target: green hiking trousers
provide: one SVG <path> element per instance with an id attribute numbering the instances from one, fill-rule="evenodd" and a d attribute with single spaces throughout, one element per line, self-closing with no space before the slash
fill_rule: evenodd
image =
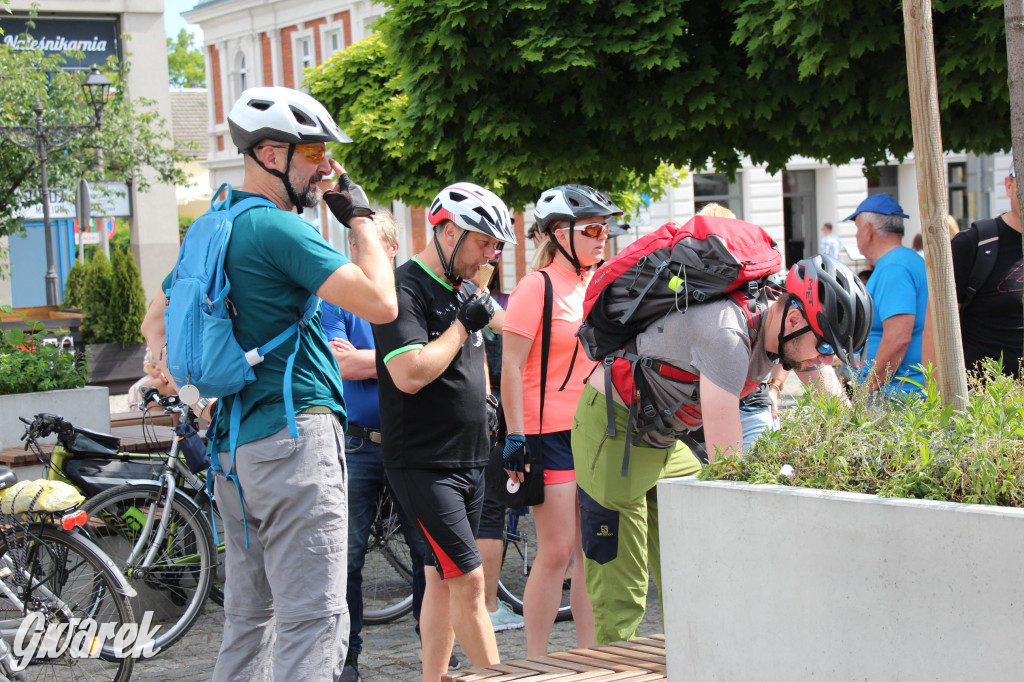
<path id="1" fill-rule="evenodd" d="M 594 614 L 596 643 L 603 644 L 636 637 L 646 608 L 650 565 L 660 595 L 662 589 L 656 483 L 659 479 L 697 474 L 701 465 L 689 448 L 679 442 L 665 449 L 631 445 L 628 476 L 620 476 L 626 438 L 627 408 L 614 404 L 616 435 L 608 438 L 605 397 L 588 384 L 583 393 L 573 420 L 572 445 L 578 487 L 586 583 Z"/>

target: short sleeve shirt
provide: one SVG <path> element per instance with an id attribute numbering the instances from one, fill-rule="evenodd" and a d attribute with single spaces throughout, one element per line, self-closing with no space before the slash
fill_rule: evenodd
<path id="1" fill-rule="evenodd" d="M 489 452 L 486 405 L 486 388 L 484 368 L 485 352 L 481 331 L 470 334 L 453 360 L 439 377 L 414 394 L 404 393 L 396 387 L 387 369 L 388 363 L 401 354 L 420 349 L 438 338 L 456 322 L 458 310 L 466 293 L 441 280 L 415 257 L 395 270 L 399 316 L 393 322 L 372 326 L 376 348 L 382 439 L 382 456 L 385 466 L 391 468 L 454 469 L 485 466 Z"/>
<path id="2" fill-rule="evenodd" d="M 996 220 L 998 239 L 998 251 L 996 261 L 989 277 L 979 287 L 973 302 L 961 315 L 961 330 L 966 367 L 970 369 L 986 358 L 1003 358 L 1003 373 L 1019 377 L 1021 353 L 1024 346 L 1024 308 L 1022 304 L 1023 270 L 1021 233 L 1011 227 L 999 216 Z M 978 229 L 974 225 L 959 234 L 951 242 L 953 267 L 958 299 L 962 301 L 969 282 L 978 247 Z"/>
<path id="3" fill-rule="evenodd" d="M 315 227 L 294 213 L 267 207 L 250 209 L 235 219 L 224 267 L 232 287 L 229 297 L 237 312 L 233 325 L 235 337 L 243 349 L 252 349 L 268 342 L 277 334 L 301 318 L 307 301 L 333 272 L 351 261 L 331 247 Z M 299 348 L 294 363 L 291 383 L 295 412 L 315 405 L 329 407 L 344 419 L 345 411 L 340 375 L 321 326 L 319 311 L 311 324 L 298 333 Z M 254 369 L 257 380 L 238 393 L 242 401 L 242 419 L 238 437 L 239 445 L 272 435 L 287 425 L 284 403 L 284 379 L 287 360 L 295 348 L 295 337 L 291 337 L 271 352 Z M 228 415 L 236 395 L 224 398 L 218 412 L 217 438 L 222 448 L 228 443 Z M 236 202 L 255 195 L 234 190 L 231 201 Z M 164 282 L 164 291 L 169 287 L 171 275 Z"/>
<path id="4" fill-rule="evenodd" d="M 595 366 L 578 345 L 576 334 L 582 321 L 584 296 L 592 274 L 588 271 L 580 277 L 555 263 L 542 269 L 551 276 L 553 297 L 551 333 L 542 428 L 540 422 L 541 351 L 543 307 L 544 303 L 544 280 L 539 270 L 526 275 L 512 291 L 503 325 L 503 333 L 515 333 L 533 341 L 523 371 L 523 407 L 525 432 L 529 434 L 552 433 L 571 429 L 574 415 L 587 378 Z M 566 382 L 571 363 L 572 373 Z M 560 389 L 564 381 L 565 389 Z"/>
<path id="5" fill-rule="evenodd" d="M 699 375 L 739 398 L 747 385 L 759 383 L 775 364 L 765 352 L 763 326 L 751 345 L 751 330 L 745 312 L 733 301 L 724 299 L 698 305 L 691 304 L 685 312 L 672 311 L 663 321 L 656 321 L 636 338 L 638 353 L 670 364 L 679 369 Z M 651 386 L 654 403 L 661 408 L 683 404 L 695 405 L 699 414 L 699 393 L 694 391 L 692 384 L 682 384 L 658 377 L 653 371 L 643 370 Z M 666 448 L 674 440 L 652 431 L 644 438 L 653 446 Z M 693 430 L 702 425 L 702 420 L 695 424 L 688 424 L 675 417 L 669 419 L 670 425 L 678 431 Z M 759 309 L 764 311 L 768 304 L 758 300 Z"/>
<path id="6" fill-rule="evenodd" d="M 322 324 L 327 340 L 341 338 L 351 343 L 355 348 L 363 350 L 372 350 L 374 346 L 371 327 L 369 323 L 350 312 L 324 300 L 322 304 Z M 372 378 L 360 380 L 342 380 L 345 402 L 349 420 L 365 428 L 380 429 L 378 389 L 378 381 Z"/>
<path id="7" fill-rule="evenodd" d="M 873 363 L 882 338 L 885 320 L 896 315 L 907 314 L 915 316 L 911 340 L 900 364 L 886 388 L 886 393 L 902 393 L 922 390 L 913 383 L 923 384 L 923 374 L 918 367 L 921 361 L 923 331 L 928 294 L 924 260 L 908 247 L 896 247 L 878 259 L 867 285 L 867 291 L 871 296 L 874 308 L 872 324 L 867 345 L 868 360 Z M 860 373 L 863 378 L 869 370 L 866 366 Z"/>

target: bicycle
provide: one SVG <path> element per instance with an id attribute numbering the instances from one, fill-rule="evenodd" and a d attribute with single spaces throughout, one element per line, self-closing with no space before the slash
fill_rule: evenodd
<path id="1" fill-rule="evenodd" d="M 526 582 L 531 570 L 533 557 L 531 552 L 535 547 L 536 534 L 532 515 L 529 508 L 511 508 L 507 511 L 501 570 L 498 586 L 498 598 L 509 603 L 517 614 L 523 614 L 523 598 Z M 570 595 L 569 582 L 567 578 L 563 583 L 562 600 L 556 615 L 556 622 L 570 620 L 572 615 L 569 599 Z"/>
<path id="2" fill-rule="evenodd" d="M 387 485 L 382 485 L 376 501 L 376 507 L 363 569 L 363 622 L 367 624 L 386 624 L 403 617 L 412 611 L 413 605 L 412 582 L 412 562 L 409 548 L 402 532 L 397 503 L 392 498 Z"/>
<path id="3" fill-rule="evenodd" d="M 156 460 L 162 463 L 157 480 L 134 480 L 102 491 L 87 500 L 83 507 L 90 516 L 87 533 L 111 558 L 135 590 L 131 605 L 139 613 L 151 613 L 154 625 L 159 625 L 155 646 L 162 652 L 182 638 L 200 616 L 211 593 L 219 562 L 218 547 L 214 544 L 212 527 L 206 515 L 213 504 L 206 494 L 204 481 L 190 471 L 179 454 L 179 443 L 175 438 L 169 456 L 144 456 L 150 467 Z M 25 440 L 42 456 L 37 439 L 56 432 L 58 441 L 48 462 L 47 477 L 65 480 L 74 484 L 89 481 L 69 479 L 67 466 L 77 452 L 98 457 L 137 457 L 128 453 L 118 453 L 111 437 L 75 427 L 58 416 L 42 414 L 27 424 Z M 192 411 L 175 396 L 158 398 L 164 410 L 179 413 L 185 423 L 194 423 Z"/>
<path id="4" fill-rule="evenodd" d="M 71 675 L 74 679 L 126 681 L 130 678 L 136 655 L 146 652 L 145 643 L 121 640 L 121 634 L 135 623 L 129 599 L 134 593 L 101 550 L 81 534 L 69 531 L 87 520 L 82 511 L 64 510 L 60 512 L 34 512 L 30 514 L 0 514 L 0 674 L 5 679 L 24 680 L 29 678 L 21 670 L 30 665 L 40 673 L 34 677 L 49 679 Z M 9 469 L 0 471 L 0 476 L 6 481 L 17 480 Z M 59 633 L 56 646 L 47 646 L 47 634 Z"/>

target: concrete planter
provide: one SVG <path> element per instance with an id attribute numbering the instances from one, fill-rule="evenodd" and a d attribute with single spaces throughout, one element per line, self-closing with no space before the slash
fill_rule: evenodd
<path id="1" fill-rule="evenodd" d="M 36 413 L 51 413 L 60 415 L 76 426 L 89 428 L 108 433 L 110 428 L 109 390 L 105 387 L 88 386 L 78 389 L 72 389 L 20 394 L 0 395 L 0 448 L 18 447 L 23 443 L 19 440 L 25 431 L 25 425 L 18 419 L 22 416 L 31 419 Z M 53 441 L 56 437 L 51 437 L 48 441 Z"/>
<path id="2" fill-rule="evenodd" d="M 777 486 L 675 479 L 658 484 L 669 680 L 756 680 L 760 682 L 804 680 L 901 680 L 944 681 L 1021 679 L 1020 643 L 1024 633 L 1024 510 L 988 506 L 877 498 L 873 496 Z"/>

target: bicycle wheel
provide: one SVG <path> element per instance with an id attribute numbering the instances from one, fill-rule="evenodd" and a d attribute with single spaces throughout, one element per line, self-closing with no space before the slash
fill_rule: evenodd
<path id="1" fill-rule="evenodd" d="M 100 550 L 82 536 L 52 526 L 32 524 L 30 528 L 11 529 L 3 533 L 0 562 L 4 595 L 0 595 L 0 633 L 7 643 L 14 645 L 14 656 L 34 653 L 24 674 L 27 679 L 124 680 L 130 679 L 134 664 L 133 651 L 136 641 L 121 643 L 115 649 L 115 635 L 135 622 L 123 580 Z M 46 628 L 65 628 L 60 640 L 71 644 L 65 648 L 43 652 L 29 646 L 33 651 L 18 651 L 18 629 L 27 616 L 37 621 L 32 624 Z M 102 646 L 91 658 L 86 656 L 89 646 Z M 21 644 L 31 644 L 31 639 L 26 637 Z"/>
<path id="2" fill-rule="evenodd" d="M 395 503 L 385 489 L 378 497 L 376 510 L 362 573 L 362 592 L 364 604 L 363 622 L 367 624 L 380 624 L 392 622 L 411 612 L 413 607 L 412 584 L 412 564 L 409 549 L 402 531 Z"/>
<path id="3" fill-rule="evenodd" d="M 498 598 L 509 603 L 516 613 L 523 614 L 523 595 L 536 550 L 536 535 L 533 516 L 528 509 L 510 509 L 506 515 L 506 526 L 501 570 L 498 586 Z M 572 618 L 570 603 L 570 582 L 567 578 L 563 583 L 562 598 L 556 617 L 556 621 L 564 621 Z"/>
<path id="4" fill-rule="evenodd" d="M 176 494 L 170 509 L 165 508 L 166 496 L 161 484 L 155 483 L 122 485 L 106 491 L 87 501 L 84 506 L 89 515 L 89 531 L 96 542 L 112 559 L 138 594 L 131 602 L 136 615 L 152 614 L 152 624 L 161 626 L 156 637 L 156 645 L 162 653 L 184 636 L 202 613 L 210 592 L 216 559 L 216 553 L 209 524 L 198 505 L 183 493 Z M 143 564 L 164 514 L 169 514 L 166 533 L 149 567 Z M 155 513 L 152 530 L 140 555 L 128 566 L 128 560 L 134 546 L 141 536 L 149 513 Z"/>

